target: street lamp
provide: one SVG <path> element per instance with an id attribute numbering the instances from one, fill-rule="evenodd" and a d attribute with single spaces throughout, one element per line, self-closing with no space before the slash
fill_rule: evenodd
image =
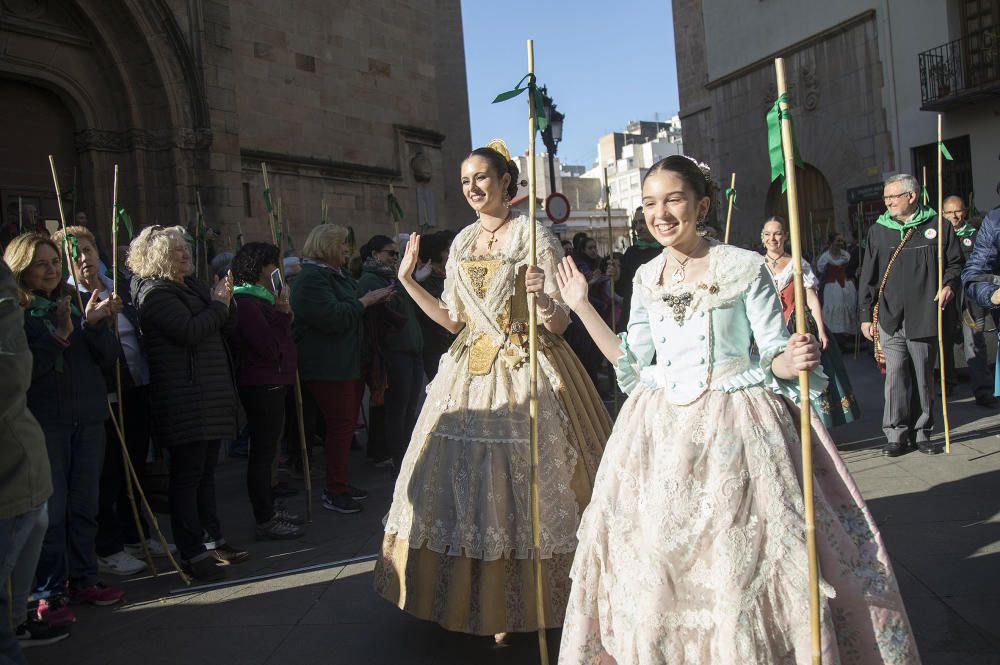
<path id="1" fill-rule="evenodd" d="M 548 126 L 542 132 L 542 138 L 547 150 L 550 182 L 549 193 L 556 192 L 556 184 L 554 162 L 554 157 L 557 151 L 557 146 L 562 138 L 563 121 L 566 116 L 557 110 L 557 106 L 553 102 L 552 98 L 548 96 L 546 87 L 542 86 L 539 91 L 542 97 L 543 107 Z"/>

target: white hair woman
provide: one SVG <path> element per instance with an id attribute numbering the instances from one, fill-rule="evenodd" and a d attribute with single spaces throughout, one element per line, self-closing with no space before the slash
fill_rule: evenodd
<path id="1" fill-rule="evenodd" d="M 221 441 L 235 438 L 237 426 L 237 398 L 225 336 L 236 322 L 232 302 L 232 278 L 229 274 L 212 288 L 192 277 L 193 267 L 191 250 L 181 226 L 148 226 L 130 243 L 127 266 L 133 271 L 132 287 L 150 368 L 150 397 L 153 404 L 153 437 L 158 445 L 170 450 L 169 502 L 172 533 L 186 569 L 198 580 L 214 580 L 225 576 L 220 563 L 238 563 L 249 556 L 225 542 L 216 509 L 214 472 Z M 214 549 L 209 553 L 202 539 L 206 531 L 214 542 Z"/>

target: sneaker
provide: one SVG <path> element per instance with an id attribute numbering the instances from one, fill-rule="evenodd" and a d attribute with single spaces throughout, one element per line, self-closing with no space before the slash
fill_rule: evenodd
<path id="1" fill-rule="evenodd" d="M 29 617 L 15 631 L 16 638 L 22 649 L 53 644 L 69 637 L 70 633 L 68 627 L 64 625 L 54 625 Z"/>
<path id="2" fill-rule="evenodd" d="M 176 556 L 177 552 L 175 545 L 169 543 L 166 550 L 158 540 L 148 539 L 146 542 L 150 556 L 157 558 L 163 558 L 167 557 L 167 549 L 171 555 Z M 140 559 L 145 557 L 145 553 L 143 549 L 142 543 L 124 544 L 124 550 L 127 554 Z"/>
<path id="3" fill-rule="evenodd" d="M 277 498 L 285 498 L 297 495 L 300 492 L 295 488 L 290 487 L 286 481 L 279 481 L 272 489 L 273 496 Z"/>
<path id="4" fill-rule="evenodd" d="M 122 601 L 124 595 L 123 591 L 114 587 L 107 586 L 99 582 L 97 584 L 87 587 L 70 587 L 70 602 L 74 604 L 91 604 L 97 606 L 108 606 L 116 604 Z"/>
<path id="5" fill-rule="evenodd" d="M 343 493 L 333 496 L 324 491 L 322 499 L 322 504 L 325 509 L 345 514 L 349 514 L 361 512 L 362 508 L 361 504 L 351 497 L 349 493 Z"/>
<path id="6" fill-rule="evenodd" d="M 293 525 L 300 526 L 305 524 L 305 519 L 300 515 L 287 511 L 280 503 L 276 503 L 275 510 L 272 519 L 279 519 Z"/>
<path id="7" fill-rule="evenodd" d="M 270 521 L 257 525 L 255 537 L 259 540 L 290 540 L 298 538 L 305 534 L 305 530 L 300 526 L 283 520 L 276 514 Z"/>
<path id="8" fill-rule="evenodd" d="M 130 576 L 146 570 L 147 564 L 124 551 L 121 551 L 106 557 L 98 557 L 99 570 L 102 572 L 122 576 Z"/>
<path id="9" fill-rule="evenodd" d="M 225 542 L 219 543 L 217 541 L 214 551 L 217 556 L 229 564 L 237 564 L 249 559 L 249 552 L 237 549 Z"/>
<path id="10" fill-rule="evenodd" d="M 70 624 L 76 621 L 75 615 L 68 606 L 68 599 L 63 595 L 54 595 L 47 598 L 43 598 L 38 601 L 37 615 L 38 620 L 45 623 L 58 626 Z"/>
<path id="11" fill-rule="evenodd" d="M 350 497 L 356 501 L 362 501 L 368 498 L 369 496 L 368 492 L 362 489 L 353 486 L 347 485 L 347 492 Z"/>
<path id="12" fill-rule="evenodd" d="M 227 575 L 224 567 L 219 564 L 215 556 L 213 551 L 210 555 L 193 562 L 184 562 L 182 566 L 186 573 L 196 580 L 208 582 L 224 579 Z"/>

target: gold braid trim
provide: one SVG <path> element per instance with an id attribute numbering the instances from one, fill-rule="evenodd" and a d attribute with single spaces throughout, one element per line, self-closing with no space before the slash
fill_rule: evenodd
<path id="1" fill-rule="evenodd" d="M 885 365 L 885 356 L 880 342 L 879 323 L 879 304 L 884 291 L 889 274 L 904 245 L 910 238 L 916 228 L 910 227 L 895 249 L 888 262 L 879 287 L 872 314 L 872 337 L 874 345 L 874 356 L 877 363 L 881 366 Z"/>

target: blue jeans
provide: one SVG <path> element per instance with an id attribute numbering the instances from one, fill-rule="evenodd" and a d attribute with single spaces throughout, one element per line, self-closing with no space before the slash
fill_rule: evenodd
<path id="1" fill-rule="evenodd" d="M 49 526 L 45 536 L 36 574 L 36 595 L 43 598 L 63 592 L 67 579 L 83 589 L 98 583 L 98 568 L 95 546 L 97 527 L 99 481 L 104 458 L 105 440 L 104 421 L 77 425 L 43 425 L 52 473 L 53 494 L 49 500 Z"/>
<path id="2" fill-rule="evenodd" d="M 48 522 L 47 508 L 44 504 L 25 513 L 13 517 L 0 519 L 0 580 L 5 580 L 10 576 L 12 587 L 12 602 L 9 607 L 6 588 L 0 594 L 0 665 L 27 665 L 18 642 L 12 632 L 8 617 L 12 617 L 14 626 L 20 625 L 27 615 L 27 599 Z"/>

